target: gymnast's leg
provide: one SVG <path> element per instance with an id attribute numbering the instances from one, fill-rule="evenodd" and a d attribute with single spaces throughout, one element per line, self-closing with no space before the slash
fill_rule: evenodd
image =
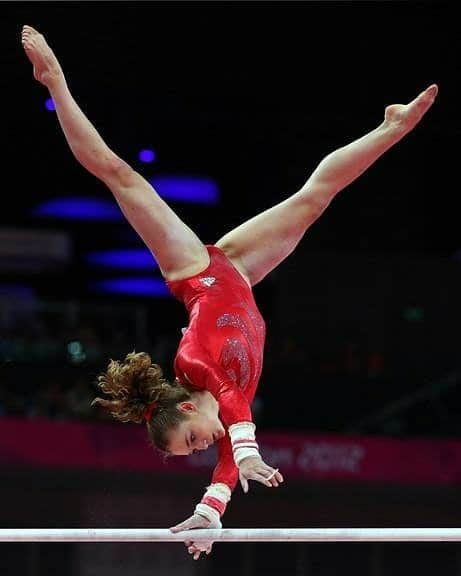
<path id="1" fill-rule="evenodd" d="M 59 122 L 69 145 L 75 157 L 83 167 L 106 184 L 111 191 L 127 219 L 156 258 L 163 276 L 168 280 L 175 280 L 193 275 L 205 269 L 209 262 L 208 252 L 197 236 L 180 219 L 158 195 L 147 181 L 114 153 L 106 144 L 76 103 L 69 90 L 59 62 L 43 36 L 30 26 L 24 26 L 22 33 L 22 43 L 26 53 L 33 65 L 35 78 L 47 87 L 54 102 Z"/>
<path id="2" fill-rule="evenodd" d="M 437 94 L 438 89 L 436 85 L 431 85 L 407 105 L 396 104 L 386 107 L 384 121 L 376 128 L 358 139 L 331 153 L 323 159 L 302 188 L 292 196 L 244 223 L 221 238 L 216 245 L 221 248 L 253 286 L 272 270 L 292 252 L 307 230 L 325 210 L 337 193 L 354 181 L 384 153 L 412 130 L 431 106 Z"/>

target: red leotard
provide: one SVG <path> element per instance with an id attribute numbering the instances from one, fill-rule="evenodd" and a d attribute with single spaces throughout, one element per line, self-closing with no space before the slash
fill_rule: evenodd
<path id="1" fill-rule="evenodd" d="M 189 315 L 189 324 L 179 345 L 174 365 L 176 377 L 188 388 L 194 390 L 207 389 L 218 400 L 220 418 L 226 427 L 238 422 L 252 422 L 250 406 L 255 394 L 261 373 L 265 335 L 265 323 L 257 307 L 250 287 L 222 250 L 214 246 L 206 246 L 210 257 L 209 266 L 199 274 L 186 279 L 166 282 L 175 297 L 184 303 Z M 233 490 L 238 480 L 238 470 L 234 463 L 229 435 L 218 441 L 218 461 L 213 474 L 212 483 L 223 482 Z"/>

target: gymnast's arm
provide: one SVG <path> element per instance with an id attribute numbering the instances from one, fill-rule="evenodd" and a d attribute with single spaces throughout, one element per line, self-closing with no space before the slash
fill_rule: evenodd
<path id="1" fill-rule="evenodd" d="M 255 436 L 255 426 L 252 421 L 252 415 L 249 402 L 242 390 L 229 377 L 223 368 L 210 357 L 200 344 L 193 340 L 182 346 L 180 354 L 175 359 L 175 371 L 181 380 L 190 382 L 195 388 L 209 391 L 217 400 L 219 407 L 219 417 L 227 429 L 232 444 L 234 460 L 237 466 L 246 456 L 259 456 L 258 447 Z"/>
<path id="2" fill-rule="evenodd" d="M 175 362 L 175 370 L 197 388 L 207 390 L 218 400 L 220 417 L 227 428 L 232 448 L 234 462 L 239 469 L 239 476 L 244 492 L 248 492 L 248 480 L 255 480 L 269 487 L 276 486 L 283 481 L 282 475 L 264 462 L 261 457 L 255 435 L 255 426 L 252 420 L 251 410 L 249 401 L 243 392 L 227 374 L 223 368 L 211 358 L 207 352 L 195 341 L 190 341 L 187 345 L 183 345 L 180 353 Z"/>
<path id="3" fill-rule="evenodd" d="M 227 435 L 218 442 L 218 462 L 213 473 L 211 485 L 207 487 L 206 491 L 191 517 L 171 528 L 172 533 L 201 528 L 222 528 L 221 518 L 231 497 L 232 492 L 238 482 L 238 469 L 234 462 L 231 443 Z M 211 553 L 213 541 L 203 541 L 195 542 L 192 533 L 190 539 L 185 541 L 186 547 L 194 559 L 198 559 L 203 551 L 207 554 Z"/>
<path id="4" fill-rule="evenodd" d="M 254 433 L 255 429 L 248 400 L 243 393 L 227 375 L 223 369 L 209 357 L 200 345 L 193 342 L 183 347 L 175 362 L 175 371 L 179 378 L 189 380 L 197 389 L 205 389 L 214 395 L 219 404 L 219 414 L 228 429 L 226 436 L 218 442 L 218 462 L 213 473 L 212 481 L 191 517 L 170 529 L 174 532 L 207 527 L 221 527 L 221 518 L 231 497 L 232 492 L 239 478 L 244 491 L 248 492 L 248 479 L 256 480 L 267 486 L 277 486 L 283 479 L 282 475 L 264 462 L 260 456 Z M 195 559 L 199 557 L 201 552 L 209 553 L 213 542 L 194 542 L 191 534 L 191 540 L 186 541 L 186 546 Z"/>

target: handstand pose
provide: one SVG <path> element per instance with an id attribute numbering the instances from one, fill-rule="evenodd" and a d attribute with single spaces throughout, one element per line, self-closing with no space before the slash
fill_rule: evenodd
<path id="1" fill-rule="evenodd" d="M 23 26 L 22 44 L 32 64 L 35 78 L 47 87 L 54 102 L 59 122 L 75 158 L 110 189 L 127 219 L 152 253 L 171 292 L 184 303 L 189 315 L 189 323 L 180 342 L 174 365 L 176 380 L 170 383 L 163 379 L 161 370 L 146 353 L 129 353 L 123 362 L 110 361 L 106 372 L 99 376 L 99 386 L 111 399 L 98 398 L 93 400 L 121 421 L 146 422 L 149 435 L 159 449 L 172 455 L 187 455 L 217 443 L 218 462 L 214 470 L 211 483 L 191 517 L 174 527 L 173 531 L 221 527 L 220 519 L 239 479 L 245 493 L 250 479 L 274 488 L 283 482 L 282 474 L 264 462 L 259 452 L 250 407 L 261 375 L 265 334 L 265 325 L 254 300 L 251 288 L 260 281 L 292 252 L 306 231 L 327 207 L 338 192 L 350 184 L 391 147 L 413 129 L 434 102 L 438 89 L 434 83 L 408 104 L 396 104 L 386 107 L 383 123 L 363 136 L 326 156 L 299 191 L 226 234 L 213 246 L 203 244 L 156 193 L 148 182 L 110 149 L 80 109 L 70 93 L 61 66 L 42 35 L 29 26 Z M 212 542 L 194 542 L 192 537 L 185 544 L 195 560 L 203 552 L 210 553 Z"/>

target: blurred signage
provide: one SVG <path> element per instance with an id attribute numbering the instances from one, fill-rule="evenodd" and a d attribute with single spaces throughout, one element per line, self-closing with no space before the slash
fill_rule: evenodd
<path id="1" fill-rule="evenodd" d="M 10 271 L 33 272 L 64 265 L 71 261 L 71 245 L 70 236 L 66 233 L 55 231 L 0 227 L 0 271 Z"/>
<path id="2" fill-rule="evenodd" d="M 446 485 L 461 484 L 461 440 L 399 439 L 379 437 L 351 437 L 336 435 L 322 435 L 278 433 L 259 433 L 258 440 L 265 461 L 280 469 L 287 478 L 299 480 L 407 484 Z M 0 468 L 56 468 L 128 470 L 169 474 L 200 475 L 210 477 L 218 456 L 214 447 L 191 457 L 175 457 L 166 460 L 149 445 L 146 429 L 142 426 L 95 423 L 59 422 L 4 418 L 0 422 Z"/>

